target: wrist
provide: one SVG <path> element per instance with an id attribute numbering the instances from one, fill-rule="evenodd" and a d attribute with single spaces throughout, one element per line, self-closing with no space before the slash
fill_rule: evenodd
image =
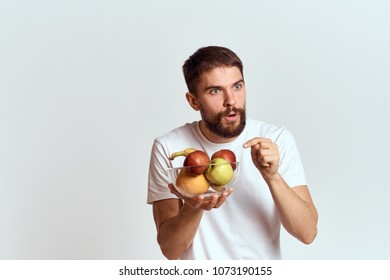
<path id="1" fill-rule="evenodd" d="M 181 211 L 186 214 L 194 214 L 199 213 L 203 211 L 204 210 L 198 207 L 195 207 L 195 206 L 188 202 L 184 202 L 183 206 L 182 207 Z"/>
<path id="2" fill-rule="evenodd" d="M 264 179 L 269 186 L 273 185 L 277 185 L 281 183 L 282 181 L 283 183 L 283 177 L 282 179 L 281 175 L 277 172 L 271 176 L 265 177 L 264 178 Z"/>

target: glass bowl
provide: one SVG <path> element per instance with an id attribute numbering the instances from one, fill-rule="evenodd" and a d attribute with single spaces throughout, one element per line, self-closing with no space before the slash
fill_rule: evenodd
<path id="1" fill-rule="evenodd" d="M 167 171 L 169 179 L 179 193 L 186 197 L 190 197 L 191 198 L 197 196 L 209 197 L 215 195 L 220 195 L 224 192 L 229 190 L 235 182 L 237 178 L 239 170 L 239 162 L 227 162 L 225 163 L 213 163 L 215 164 L 182 167 L 168 168 Z"/>

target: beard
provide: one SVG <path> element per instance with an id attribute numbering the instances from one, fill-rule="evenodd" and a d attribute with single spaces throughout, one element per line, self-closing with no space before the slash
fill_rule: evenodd
<path id="1" fill-rule="evenodd" d="M 208 114 L 203 108 L 200 109 L 200 113 L 203 121 L 204 121 L 206 128 L 220 137 L 227 138 L 233 138 L 239 136 L 244 129 L 246 124 L 246 112 L 245 107 L 241 108 L 231 107 L 224 111 L 217 114 L 213 116 Z M 228 124 L 224 124 L 223 118 L 233 112 L 239 115 L 239 119 L 234 122 L 229 122 Z"/>

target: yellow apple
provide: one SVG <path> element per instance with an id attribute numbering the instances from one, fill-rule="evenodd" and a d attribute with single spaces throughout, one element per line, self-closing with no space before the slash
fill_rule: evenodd
<path id="1" fill-rule="evenodd" d="M 232 167 L 229 162 L 224 159 L 220 158 L 216 158 L 212 160 L 211 161 L 210 165 L 208 168 L 206 172 L 206 176 L 209 181 L 213 184 L 217 186 L 223 186 L 229 183 L 232 179 L 234 175 L 234 172 Z"/>

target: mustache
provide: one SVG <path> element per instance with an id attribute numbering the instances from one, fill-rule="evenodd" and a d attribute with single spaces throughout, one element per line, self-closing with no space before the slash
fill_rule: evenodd
<path id="1" fill-rule="evenodd" d="M 220 116 L 226 116 L 232 113 L 232 112 L 241 114 L 245 112 L 245 108 L 230 107 L 228 108 L 223 112 L 221 112 Z"/>

